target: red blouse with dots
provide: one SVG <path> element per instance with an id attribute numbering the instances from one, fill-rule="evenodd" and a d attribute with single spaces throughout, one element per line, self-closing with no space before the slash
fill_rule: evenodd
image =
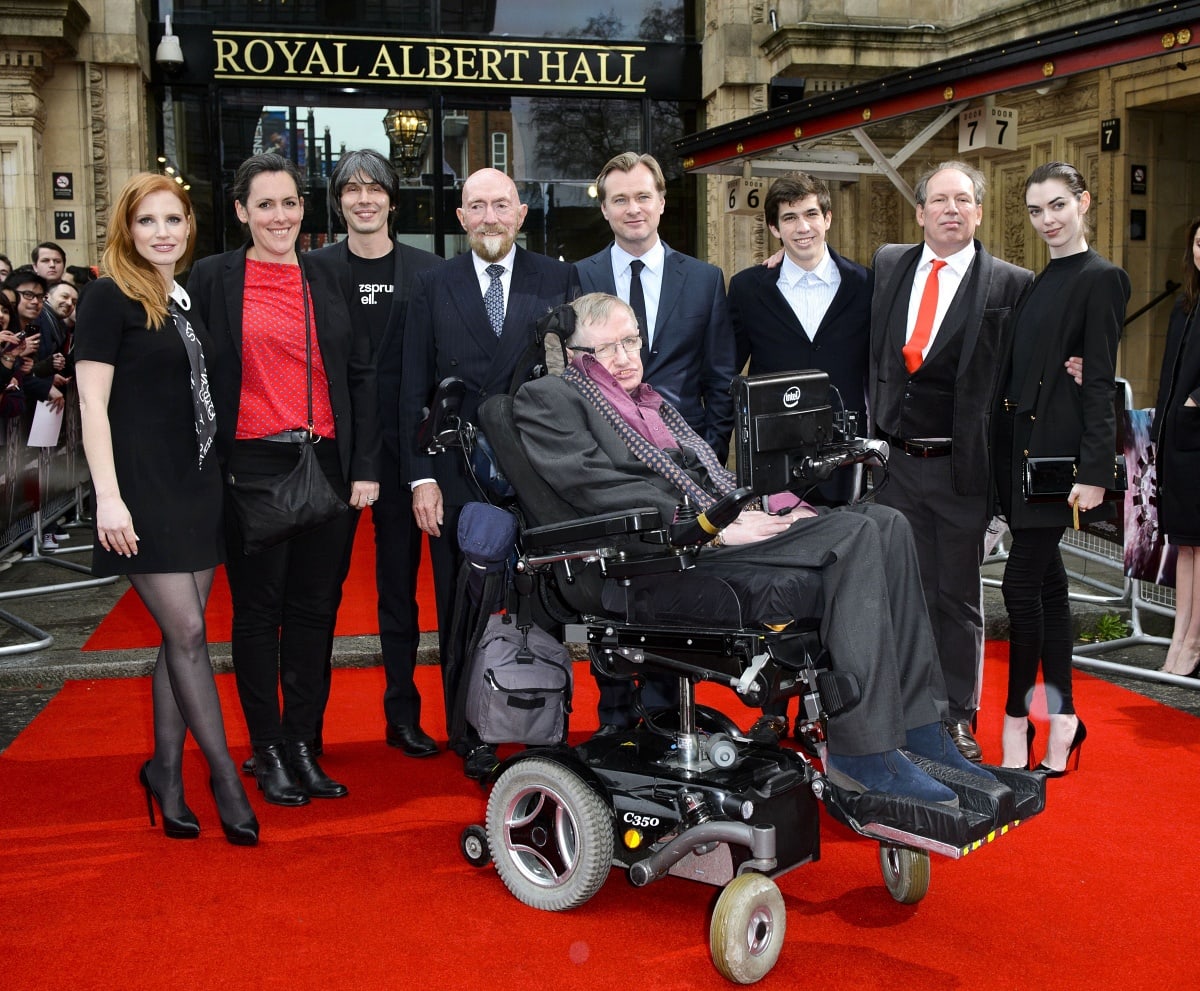
<path id="1" fill-rule="evenodd" d="M 306 426 L 306 390 L 305 321 L 300 269 L 298 265 L 261 262 L 246 258 L 243 304 L 242 379 L 236 440 L 260 438 Z M 313 417 L 316 434 L 333 439 L 335 430 L 328 385 L 315 329 L 316 321 L 309 297 L 310 317 L 313 329 L 312 350 Z"/>

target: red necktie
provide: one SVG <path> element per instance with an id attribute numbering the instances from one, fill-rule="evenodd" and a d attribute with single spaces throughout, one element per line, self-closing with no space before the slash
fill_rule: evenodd
<path id="1" fill-rule="evenodd" d="M 934 259 L 928 275 L 919 305 L 917 316 L 912 335 L 902 350 L 908 372 L 912 374 L 921 366 L 923 359 L 922 354 L 929 341 L 931 335 L 938 302 L 938 276 L 940 269 L 947 264 L 944 260 Z"/>

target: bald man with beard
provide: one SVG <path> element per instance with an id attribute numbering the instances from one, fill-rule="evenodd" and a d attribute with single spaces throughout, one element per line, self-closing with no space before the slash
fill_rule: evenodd
<path id="1" fill-rule="evenodd" d="M 445 659 L 454 585 L 461 558 L 457 538 L 458 517 L 464 504 L 480 499 L 458 451 L 432 457 L 415 447 L 416 432 L 437 383 L 453 375 L 467 386 L 461 416 L 474 423 L 478 406 L 490 395 L 507 392 L 535 337 L 535 324 L 550 308 L 573 299 L 579 286 L 571 265 L 518 247 L 515 241 L 528 212 L 511 178 L 490 167 L 473 173 L 464 183 L 458 216 L 472 250 L 417 275 L 406 319 L 400 405 L 401 464 L 412 490 L 413 511 L 418 527 L 428 535 L 434 575 L 441 655 Z"/>

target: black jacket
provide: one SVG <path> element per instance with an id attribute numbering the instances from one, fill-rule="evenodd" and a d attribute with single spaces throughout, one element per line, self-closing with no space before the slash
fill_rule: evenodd
<path id="1" fill-rule="evenodd" d="M 379 423 L 376 379 L 366 330 L 354 327 L 348 312 L 344 291 L 349 275 L 335 255 L 318 253 L 299 256 L 308 283 L 316 319 L 316 333 L 329 386 L 329 397 L 335 422 L 336 442 L 345 481 L 378 481 Z M 242 320 L 246 254 L 249 244 L 237 249 L 202 259 L 194 264 L 186 284 L 193 306 L 212 337 L 215 351 L 208 366 L 218 423 L 217 453 L 224 463 L 232 450 L 240 400 L 242 368 Z"/>

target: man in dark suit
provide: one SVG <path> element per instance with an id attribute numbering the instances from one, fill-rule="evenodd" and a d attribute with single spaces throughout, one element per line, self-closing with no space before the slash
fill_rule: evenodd
<path id="1" fill-rule="evenodd" d="M 923 245 L 884 245 L 875 255 L 871 348 L 871 412 L 877 435 L 891 444 L 890 480 L 877 499 L 904 512 L 914 532 L 925 596 L 948 693 L 950 734 L 964 756 L 977 761 L 982 755 L 971 728 L 977 706 L 983 643 L 981 566 L 991 506 L 987 428 L 1006 318 L 1033 277 L 1031 272 L 993 258 L 973 236 L 983 213 L 984 176 L 966 163 L 946 162 L 921 176 L 916 186 L 916 220 L 925 232 Z"/>
<path id="2" fill-rule="evenodd" d="M 681 412 L 691 427 L 724 459 L 728 452 L 733 420 L 733 406 L 728 387 L 736 371 L 734 339 L 728 319 L 724 278 L 721 269 L 671 249 L 659 238 L 658 227 L 665 208 L 665 180 L 660 165 L 651 155 L 626 152 L 608 161 L 595 181 L 602 212 L 616 239 L 609 247 L 575 265 L 583 292 L 608 292 L 632 304 L 645 345 L 645 377 Z"/>
<path id="3" fill-rule="evenodd" d="M 420 727 L 421 700 L 413 679 L 420 637 L 416 592 L 422 538 L 414 517 L 408 479 L 401 476 L 399 409 L 404 350 L 404 327 L 412 285 L 418 273 L 442 264 L 442 257 L 404 244 L 393 238 L 389 227 L 399 199 L 399 179 L 389 162 L 375 151 L 366 150 L 343 153 L 329 183 L 329 211 L 347 227 L 347 238 L 314 253 L 314 257 L 330 255 L 344 270 L 350 316 L 368 330 L 377 374 L 382 441 L 379 496 L 370 509 L 375 533 L 377 604 L 382 660 L 386 678 L 384 700 L 386 743 L 415 758 L 437 753 L 436 743 Z M 347 545 L 344 570 L 348 571 L 354 532 Z"/>
<path id="4" fill-rule="evenodd" d="M 416 448 L 415 436 L 423 411 L 439 381 L 452 376 L 461 379 L 467 388 L 460 415 L 473 423 L 478 405 L 490 395 L 509 391 L 515 378 L 522 381 L 538 358 L 531 349 L 536 321 L 550 309 L 576 295 L 577 283 L 571 265 L 516 247 L 516 238 L 527 212 L 511 179 L 495 169 L 474 172 L 464 183 L 458 216 L 472 250 L 417 276 L 406 319 L 399 420 L 404 476 L 412 486 L 413 511 L 418 527 L 429 535 L 443 660 L 452 612 L 452 594 L 461 557 L 457 539 L 458 517 L 463 504 L 480 499 L 479 489 L 466 471 L 458 451 L 432 457 Z M 486 750 L 480 747 L 479 761 L 488 759 Z"/>
<path id="5" fill-rule="evenodd" d="M 695 568 L 736 584 L 731 565 L 741 563 L 784 581 L 795 568 L 819 569 L 826 607 L 820 628 L 836 668 L 856 677 L 862 701 L 829 721 L 826 772 L 836 785 L 858 792 L 870 791 L 956 805 L 954 793 L 918 769 L 898 748 L 959 768 L 959 772 L 990 780 L 990 773 L 969 764 L 958 754 L 942 724 L 944 704 L 930 625 L 921 604 L 917 563 L 908 525 L 900 513 L 870 504 L 837 510 L 796 505 L 776 515 L 749 507 L 718 535 L 718 547 L 702 549 Z M 675 412 L 642 378 L 636 321 L 629 307 L 609 294 L 589 294 L 575 301 L 576 327 L 567 344 L 575 359 L 562 377 L 548 376 L 522 386 L 514 401 L 514 418 L 533 467 L 561 497 L 585 515 L 653 506 L 668 520 L 685 492 L 705 507 L 735 484 L 704 443 L 691 435 Z"/>
<path id="6" fill-rule="evenodd" d="M 778 178 L 770 187 L 764 203 L 765 218 L 772 235 L 782 242 L 784 255 L 778 267 L 752 266 L 734 276 L 729 285 L 729 311 L 737 345 L 736 367 L 741 369 L 749 358 L 750 375 L 814 368 L 826 371 L 847 412 L 855 412 L 863 429 L 866 423 L 870 327 L 870 273 L 863 267 L 840 256 L 825 242 L 832 220 L 831 195 L 823 180 L 803 173 Z M 806 497 L 811 504 L 845 504 L 852 496 L 856 470 L 846 469 Z"/>

